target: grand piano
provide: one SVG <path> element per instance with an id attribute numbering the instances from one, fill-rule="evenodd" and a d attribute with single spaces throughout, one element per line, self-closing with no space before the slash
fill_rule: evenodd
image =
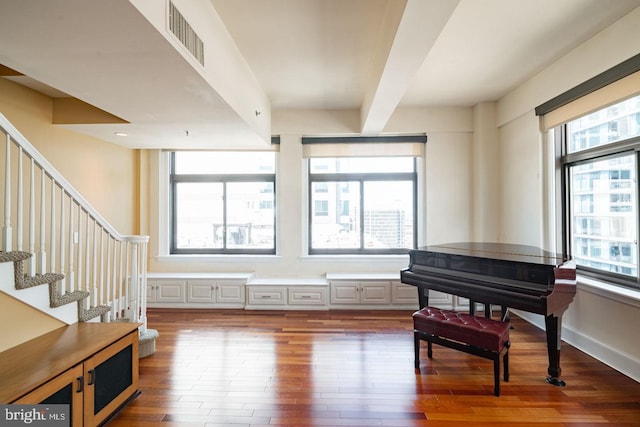
<path id="1" fill-rule="evenodd" d="M 545 321 L 549 364 L 547 382 L 559 386 L 566 385 L 560 377 L 561 320 L 564 312 L 573 300 L 576 290 L 576 272 L 575 263 L 564 256 L 548 252 L 536 247 L 522 245 L 478 242 L 461 242 L 457 243 L 435 245 L 409 251 L 410 258 L 409 267 L 401 271 L 401 282 L 418 287 L 420 308 L 428 306 L 429 290 L 437 291 L 468 298 L 470 302 L 470 311 L 474 313 L 476 303 L 484 304 L 486 312 L 492 305 L 501 306 L 503 315 L 511 308 L 544 315 Z"/>

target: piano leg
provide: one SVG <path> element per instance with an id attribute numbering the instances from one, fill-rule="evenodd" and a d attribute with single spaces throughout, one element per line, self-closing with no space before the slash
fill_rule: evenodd
<path id="1" fill-rule="evenodd" d="M 418 286 L 418 291 L 419 305 L 420 309 L 427 307 L 429 302 L 429 289 L 424 287 Z"/>
<path id="2" fill-rule="evenodd" d="M 545 322 L 547 339 L 548 357 L 549 363 L 548 372 L 549 376 L 545 380 L 550 384 L 558 386 L 564 386 L 567 384 L 559 378 L 561 374 L 560 361 L 561 337 L 561 313 L 560 316 L 550 315 L 545 317 Z"/>

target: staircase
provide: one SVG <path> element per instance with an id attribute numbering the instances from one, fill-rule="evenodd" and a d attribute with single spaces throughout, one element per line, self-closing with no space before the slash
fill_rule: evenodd
<path id="1" fill-rule="evenodd" d="M 0 250 L 0 263 L 13 263 L 13 284 L 7 284 L 4 278 L 0 279 L 0 290 L 68 324 L 93 321 L 108 322 L 139 322 L 140 358 L 154 353 L 157 332 L 146 327 L 146 264 L 148 236 L 120 235 L 44 158 L 4 116 L 0 113 L 0 136 L 6 140 L 5 149 L 0 151 L 0 161 L 5 167 L 0 183 L 4 196 L 0 203 L 2 223 L 2 246 Z M 78 309 L 70 315 L 70 310 L 55 310 L 75 303 Z M 35 303 L 45 300 L 47 304 Z"/>

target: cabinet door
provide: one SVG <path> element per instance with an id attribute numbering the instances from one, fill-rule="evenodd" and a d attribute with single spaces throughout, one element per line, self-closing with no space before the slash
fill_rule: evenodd
<path id="1" fill-rule="evenodd" d="M 240 281 L 235 281 L 231 280 L 227 281 L 223 280 L 219 280 L 216 287 L 217 293 L 217 302 L 221 303 L 244 303 L 245 299 L 244 288 L 244 283 Z"/>
<path id="2" fill-rule="evenodd" d="M 358 304 L 360 301 L 360 294 L 359 290 L 360 286 L 359 282 L 343 281 L 338 282 L 331 282 L 330 286 L 331 290 L 331 294 L 330 299 L 331 304 Z"/>
<path id="3" fill-rule="evenodd" d="M 75 427 L 83 426 L 83 407 L 84 371 L 82 365 L 77 365 L 26 395 L 12 403 L 21 404 L 66 404 L 70 405 L 70 421 L 68 425 Z"/>
<path id="4" fill-rule="evenodd" d="M 211 281 L 192 281 L 190 280 L 187 284 L 187 301 L 195 303 L 214 303 L 216 300 L 216 286 L 215 282 Z"/>
<path id="5" fill-rule="evenodd" d="M 86 425 L 94 426 L 100 424 L 136 393 L 138 388 L 138 334 L 136 330 L 98 353 L 84 363 L 84 373 L 86 383 L 84 397 L 84 417 Z"/>
<path id="6" fill-rule="evenodd" d="M 397 282 L 392 283 L 392 304 L 415 305 L 416 308 L 418 308 L 418 288 L 415 286 L 408 285 Z"/>
<path id="7" fill-rule="evenodd" d="M 391 301 L 391 282 L 380 282 L 377 281 L 373 282 L 360 282 L 360 302 L 363 304 L 389 304 Z"/>
<path id="8" fill-rule="evenodd" d="M 151 302 L 151 303 L 155 302 L 155 291 L 157 287 L 156 283 L 151 281 L 148 281 L 146 287 L 146 293 L 147 291 L 146 298 L 146 302 Z"/>
<path id="9" fill-rule="evenodd" d="M 160 303 L 166 303 L 185 302 L 185 281 L 158 281 L 155 292 L 155 302 Z"/>

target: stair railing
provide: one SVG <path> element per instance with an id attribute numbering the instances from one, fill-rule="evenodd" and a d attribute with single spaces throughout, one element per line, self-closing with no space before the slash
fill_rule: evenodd
<path id="1" fill-rule="evenodd" d="M 142 323 L 140 333 L 146 333 L 146 267 L 148 236 L 119 234 L 4 116 L 0 113 L 0 139 L 3 135 L 6 141 L 4 155 L 0 153 L 0 160 L 5 165 L 4 182 L 0 181 L 4 189 L 2 213 L 2 251 L 7 252 L 18 251 L 31 253 L 24 270 L 26 275 L 34 276 L 49 273 L 58 273 L 65 276 L 58 283 L 58 292 L 62 295 L 76 291 L 88 291 L 90 295 L 85 308 L 90 311 L 93 307 L 110 306 L 105 321 L 125 320 Z"/>

